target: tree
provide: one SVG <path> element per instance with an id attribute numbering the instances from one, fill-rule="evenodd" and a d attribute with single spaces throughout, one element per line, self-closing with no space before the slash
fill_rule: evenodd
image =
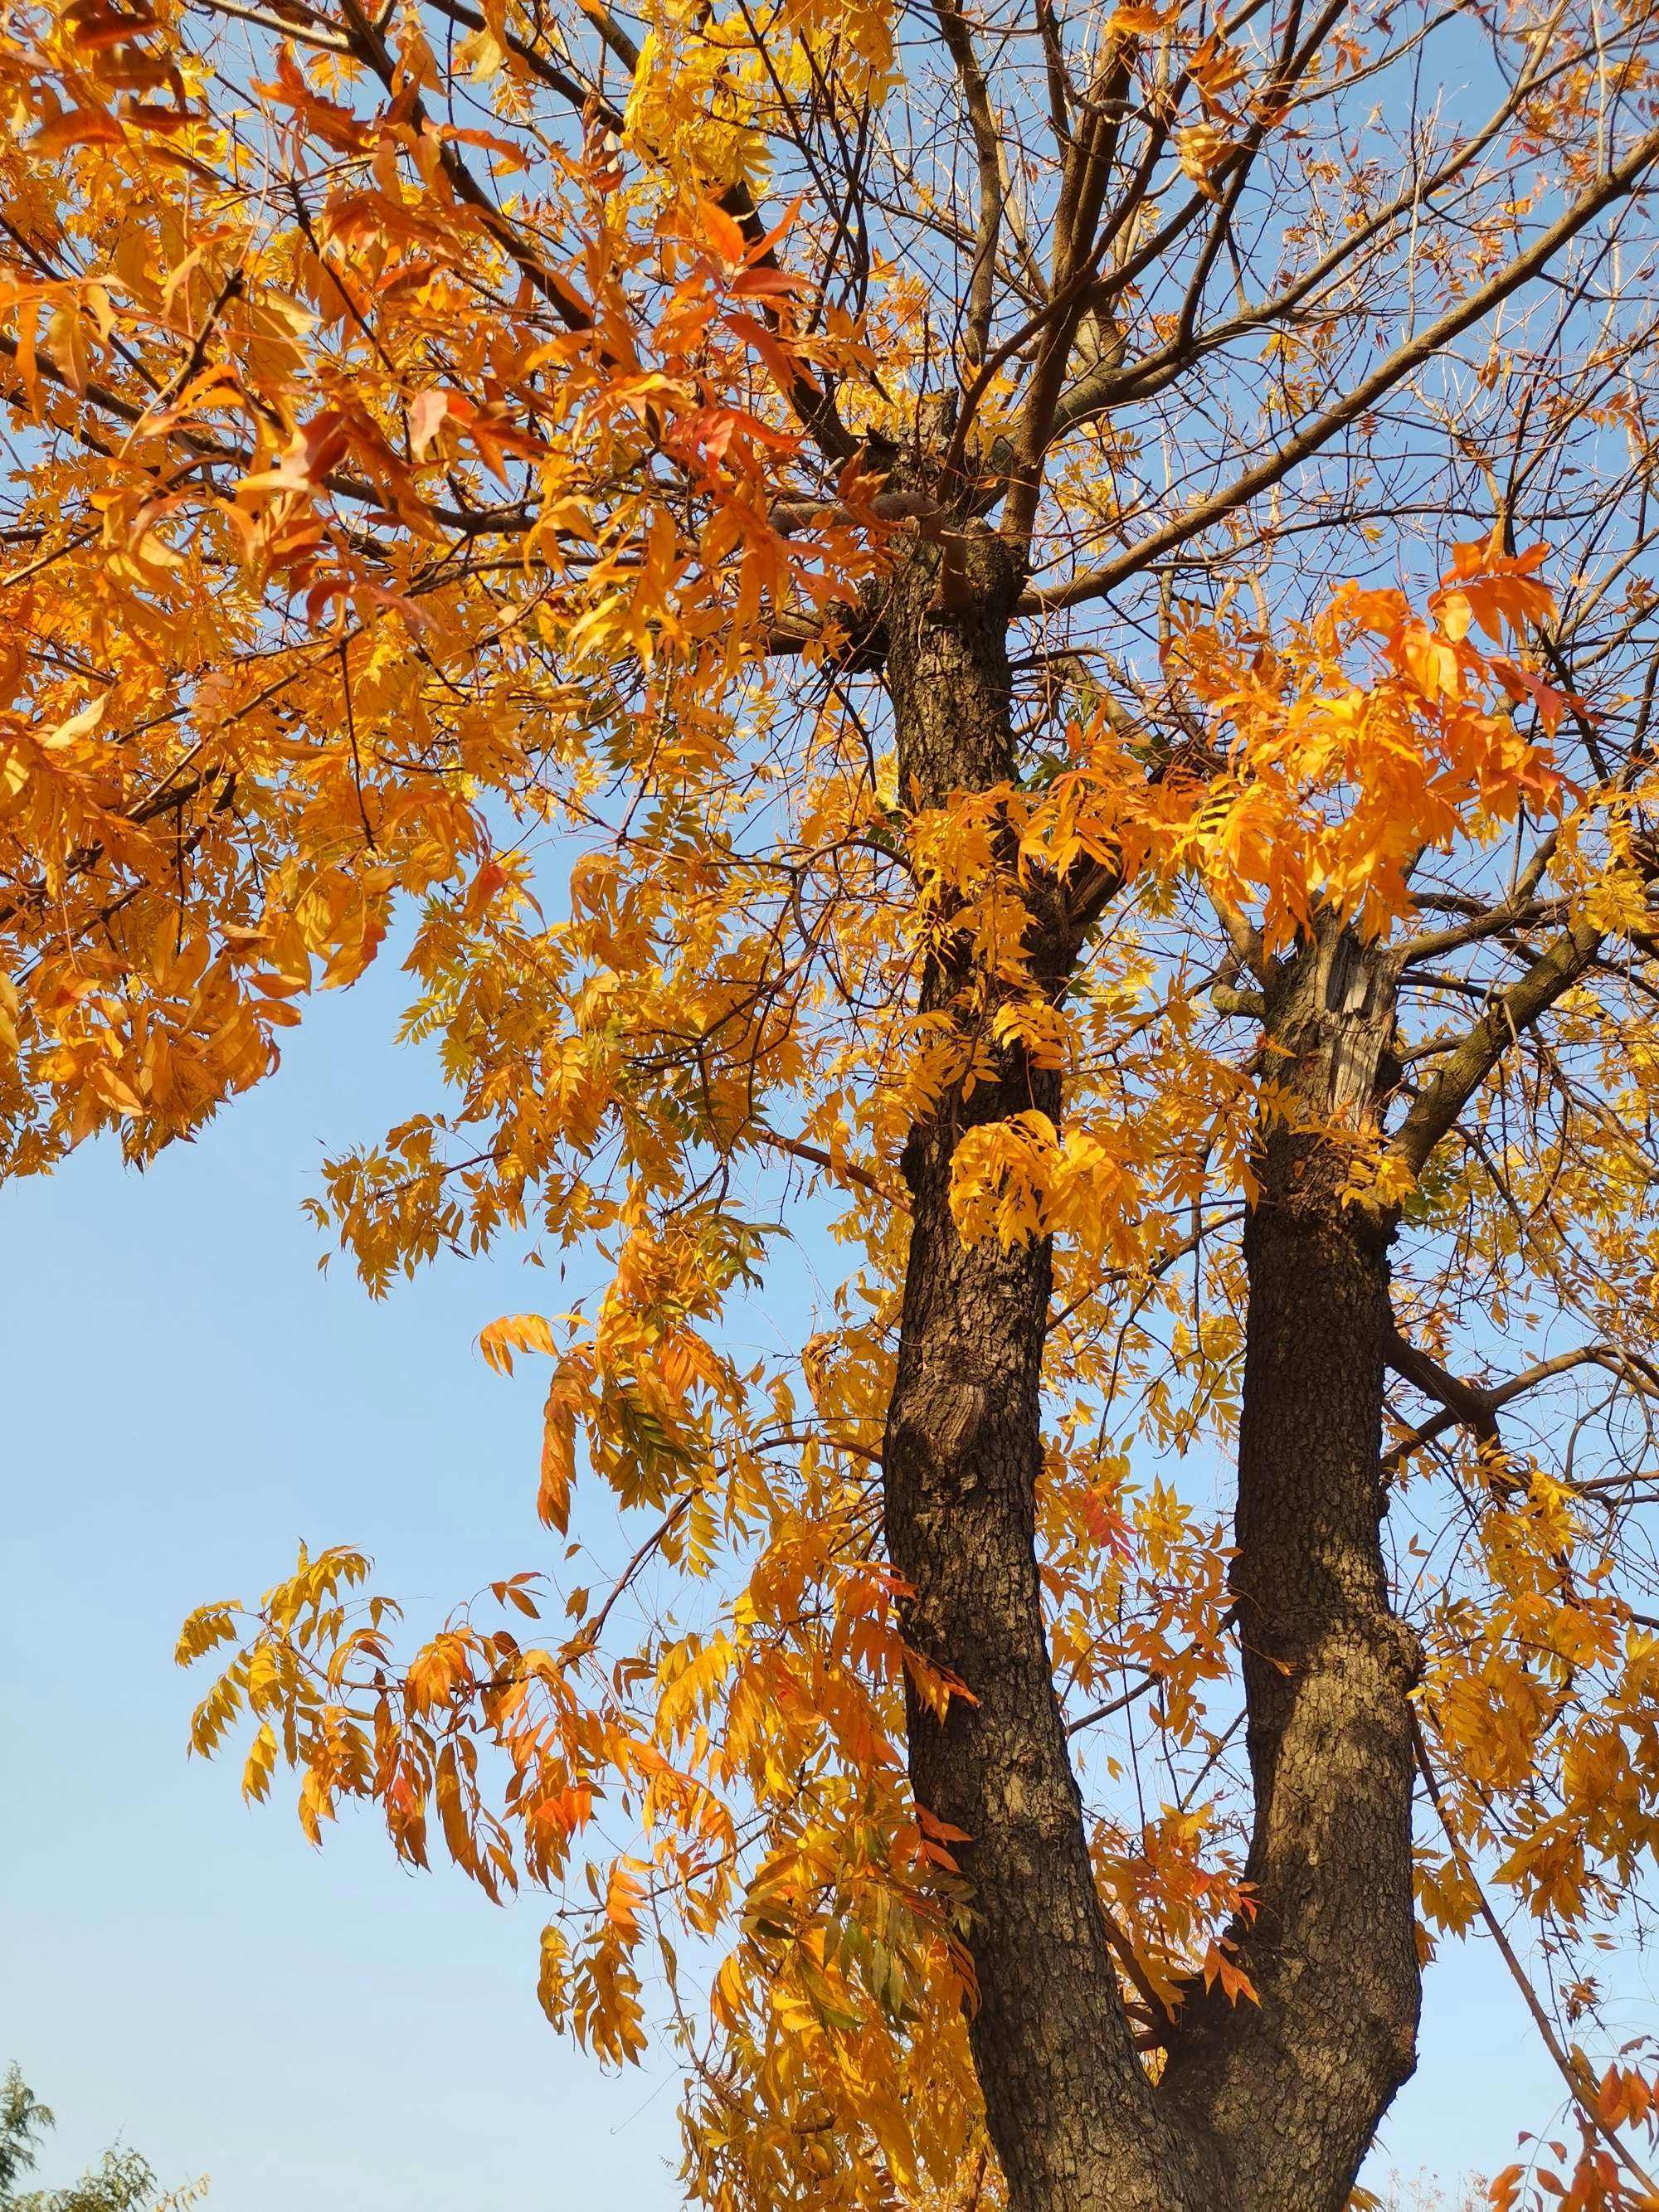
<path id="1" fill-rule="evenodd" d="M 77 2183 L 63 2189 L 16 2193 L 13 2185 L 38 2163 L 37 2138 L 57 2124 L 54 2113 L 34 2097 L 15 2063 L 9 2067 L 0 2097 L 0 2205 L 5 2212 L 183 2212 L 205 2197 L 206 2184 L 202 2181 L 161 2197 L 153 2169 L 139 2153 L 112 2147 Z"/>
<path id="2" fill-rule="evenodd" d="M 55 2125 L 55 2114 L 33 2094 L 15 2063 L 9 2066 L 0 2096 L 0 2187 L 9 2202 L 14 2183 L 33 2167 L 39 2154 L 35 2145 L 40 2136 Z"/>
<path id="3" fill-rule="evenodd" d="M 311 985 L 350 981 L 410 904 L 411 1036 L 435 1041 L 455 1097 L 332 1164 L 317 1210 L 376 1291 L 435 1253 L 522 1232 L 581 1273 L 565 1312 L 496 1323 L 485 1355 L 550 1362 L 541 1510 L 563 1533 L 574 1482 L 609 1486 L 639 1537 L 609 1588 L 572 1587 L 545 1649 L 469 1605 L 403 1659 L 356 1552 L 309 1556 L 258 1606 L 194 1615 L 181 1656 L 234 1646 L 195 1724 L 203 1752 L 250 1714 L 249 1791 L 294 1765 L 307 1831 L 360 1797 L 419 1864 L 434 1808 L 447 1853 L 494 1895 L 528 1876 L 564 1893 L 543 1941 L 542 2002 L 605 2061 L 642 2048 L 648 1972 L 687 2062 L 687 2177 L 711 2205 L 1008 2203 L 1019 2212 L 1338 2212 L 1415 2048 L 1422 1951 L 1479 1924 L 1503 1948 L 1563 2076 L 1581 2144 L 1493 2183 L 1498 2203 L 1643 2203 L 1651 2057 L 1591 2063 L 1595 1937 L 1640 1905 L 1659 1781 L 1650 1586 L 1654 1040 L 1651 454 L 1653 31 L 1642 12 L 1160 7 L 653 6 L 649 9 L 79 0 L 13 14 L 3 61 L 20 128 L 5 152 L 17 565 L 5 580 L 17 704 L 5 731 L 9 1167 L 35 1170 L 105 1125 L 141 1160 L 265 1071 Z M 792 1264 L 791 1228 L 849 1255 L 811 1340 L 757 1358 L 744 1315 Z M 507 1622 L 545 1602 L 531 1571 L 493 1587 Z"/>

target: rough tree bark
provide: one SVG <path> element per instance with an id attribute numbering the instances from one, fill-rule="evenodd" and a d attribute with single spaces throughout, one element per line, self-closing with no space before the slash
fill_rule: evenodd
<path id="1" fill-rule="evenodd" d="M 1386 1502 L 1380 1474 L 1384 1353 L 1392 1329 L 1388 1263 L 1395 1219 L 1340 1197 L 1345 1159 L 1316 1125 L 1357 1126 L 1371 1115 L 1393 1030 L 1395 978 L 1386 959 L 1327 926 L 1268 992 L 1266 1070 L 1291 1103 L 1285 1116 L 1264 1128 L 1256 1161 L 1261 1188 L 1244 1235 L 1249 1289 L 1233 1581 L 1238 1607 L 1255 1820 L 1245 1874 L 1257 1905 L 1253 1921 L 1234 1931 L 1260 2002 L 1233 2008 L 1218 1992 L 1196 1992 L 1185 2007 L 1160 2091 L 1190 2123 L 1223 2144 L 1237 2203 L 1249 2212 L 1340 2212 L 1382 2112 L 1414 2064 L 1419 1983 L 1411 1876 L 1412 1729 L 1407 1696 L 1420 1657 L 1410 1632 L 1391 1614 L 1379 1528 Z"/>
<path id="2" fill-rule="evenodd" d="M 1040 1380 L 1052 1276 L 1048 1245 L 962 1244 L 949 1208 L 951 1158 L 964 1130 L 1034 1106 L 1059 1120 L 1059 1079 L 1010 1050 L 967 1097 L 948 1094 L 906 1146 L 913 1222 L 884 1459 L 887 1537 L 893 1565 L 909 1587 L 905 1632 L 921 1656 L 965 1686 L 942 1717 L 911 1687 L 908 1760 L 918 1802 L 970 1838 L 958 1854 L 973 1893 L 974 2055 L 1013 2212 L 1339 2212 L 1382 2113 L 1413 2061 L 1418 1982 L 1410 1881 L 1410 1641 L 1389 1613 L 1379 1537 L 1381 1416 L 1391 1225 L 1340 1205 L 1335 1155 L 1311 1135 L 1283 1127 L 1263 1133 L 1261 1196 L 1249 1228 L 1249 1331 L 1240 1455 L 1237 1567 L 1256 1820 L 1249 1869 L 1260 1910 L 1237 1934 L 1261 2002 L 1255 2007 L 1194 1991 L 1156 2086 L 1133 2044 L 1103 1926 L 1048 1647 L 1034 1544 L 1042 1448 Z M 979 532 L 916 548 L 893 583 L 885 611 L 886 664 L 902 787 L 927 803 L 1014 775 L 1006 629 L 1020 579 L 1004 544 Z M 1279 980 L 1268 1019 L 1281 1075 L 1315 1115 L 1348 1119 L 1370 1109 L 1392 1026 L 1393 978 L 1346 936 L 1329 933 Z M 1032 957 L 1057 982 L 1077 950 L 1056 914 L 1033 912 Z M 945 957 L 923 979 L 924 1005 L 947 1003 L 964 978 Z"/>
<path id="3" fill-rule="evenodd" d="M 911 1771 L 919 1802 L 972 1839 L 961 1859 L 975 1895 L 970 1944 L 980 1993 L 970 2030 L 993 2136 L 1016 2207 L 1037 2212 L 1194 2212 L 1217 2203 L 1189 2139 L 1162 2120 L 1131 2039 L 1106 1943 L 1047 1645 L 1035 1551 L 1035 1499 L 1042 1455 L 1039 1383 L 1050 1289 L 1050 1249 L 1041 1241 L 1003 1250 L 994 1238 L 964 1248 L 949 1208 L 951 1157 L 964 1130 L 1033 1106 L 1058 1115 L 1059 1080 L 1011 1051 L 994 1079 L 942 1100 L 932 1125 L 914 1131 L 905 1156 L 914 1211 L 897 1364 L 884 1447 L 887 1537 L 893 1565 L 912 1588 L 905 1632 L 917 1651 L 966 1685 L 973 1700 L 953 1697 L 942 1723 L 912 1686 L 908 1715 Z M 957 789 L 989 787 L 1013 773 L 1006 629 L 1018 579 L 1004 546 L 988 533 L 920 550 L 894 585 L 888 607 L 888 678 L 895 707 L 901 782 L 927 803 Z M 924 1004 L 949 1001 L 963 979 L 943 963 L 924 980 Z"/>

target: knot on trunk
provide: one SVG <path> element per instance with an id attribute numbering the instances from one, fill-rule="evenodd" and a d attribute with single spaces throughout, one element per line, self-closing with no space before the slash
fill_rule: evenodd
<path id="1" fill-rule="evenodd" d="M 927 636 L 928 629 L 961 625 L 965 630 L 983 629 L 1006 667 L 1006 631 L 1025 579 L 1022 562 L 1004 540 L 982 522 L 944 510 L 915 522 L 911 543 L 899 558 L 888 589 L 888 623 L 919 661 L 925 661 L 934 648 Z"/>

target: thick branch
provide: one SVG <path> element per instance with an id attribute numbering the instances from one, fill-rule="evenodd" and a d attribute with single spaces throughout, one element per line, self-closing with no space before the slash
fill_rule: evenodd
<path id="1" fill-rule="evenodd" d="M 1465 1426 L 1479 1442 L 1494 1449 L 1501 1444 L 1497 1413 L 1547 1382 L 1585 1365 L 1601 1367 L 1646 1393 L 1650 1388 L 1642 1378 L 1632 1376 L 1629 1364 L 1611 1346 L 1583 1345 L 1537 1363 L 1499 1384 L 1483 1387 L 1452 1375 L 1419 1347 L 1413 1346 L 1396 1330 L 1388 1350 L 1389 1364 L 1420 1391 L 1438 1401 L 1443 1409 L 1389 1449 L 1382 1463 L 1386 1471 L 1398 1467 L 1413 1452 L 1455 1426 Z"/>
<path id="2" fill-rule="evenodd" d="M 1603 932 L 1583 921 L 1563 933 L 1516 985 L 1495 995 L 1480 1018 L 1442 1061 L 1389 1146 L 1391 1156 L 1404 1164 L 1413 1178 L 1419 1175 L 1436 1146 L 1454 1126 L 1466 1104 L 1485 1082 L 1510 1046 L 1578 981 L 1603 943 Z"/>

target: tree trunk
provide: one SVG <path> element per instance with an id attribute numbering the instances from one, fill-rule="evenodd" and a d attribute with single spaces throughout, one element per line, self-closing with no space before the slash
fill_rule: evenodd
<path id="1" fill-rule="evenodd" d="M 1058 1118 L 1059 1080 L 1010 1051 L 993 1079 L 943 1098 L 930 1124 L 913 1131 L 904 1161 L 915 1202 L 896 1376 L 884 1449 L 887 1536 L 892 1564 L 914 1592 L 904 1608 L 907 1641 L 928 1663 L 963 1684 L 941 1718 L 927 1698 L 908 1686 L 908 1760 L 918 1803 L 971 1839 L 958 1853 L 973 1893 L 969 1945 L 979 1986 L 970 2038 L 1013 2212 L 1222 2212 L 1184 2136 L 1162 2117 L 1129 2033 L 1106 1942 L 1048 1649 L 1035 1548 L 1036 1495 L 1042 1460 L 1040 1382 L 1052 1273 L 1048 1243 L 963 1245 L 949 1208 L 952 1153 L 964 1130 L 1034 1106 Z M 897 732 L 901 788 L 929 804 L 957 789 L 987 788 L 1012 774 L 1006 627 L 1017 580 L 1001 544 L 979 534 L 948 549 L 921 547 L 895 584 L 888 606 L 888 672 Z M 942 963 L 923 981 L 924 1005 L 949 1004 L 963 976 Z"/>
<path id="2" fill-rule="evenodd" d="M 1393 1023 L 1394 979 L 1383 958 L 1328 927 L 1269 1002 L 1267 1069 L 1293 1098 L 1292 1117 L 1266 1128 L 1256 1163 L 1261 1187 L 1245 1232 L 1249 1298 L 1234 1563 L 1255 1819 L 1246 1875 L 1257 1904 L 1254 1922 L 1236 1931 L 1259 2002 L 1232 2007 L 1216 1993 L 1196 1994 L 1184 2008 L 1161 2093 L 1189 2123 L 1223 2144 L 1239 2212 L 1340 2212 L 1384 2110 L 1413 2066 L 1419 1990 L 1411 1869 L 1412 1731 L 1407 1694 L 1419 1661 L 1414 1638 L 1390 1613 L 1382 1543 L 1381 1425 L 1393 1218 L 1340 1199 L 1344 1149 L 1320 1128 L 1369 1120 Z"/>

